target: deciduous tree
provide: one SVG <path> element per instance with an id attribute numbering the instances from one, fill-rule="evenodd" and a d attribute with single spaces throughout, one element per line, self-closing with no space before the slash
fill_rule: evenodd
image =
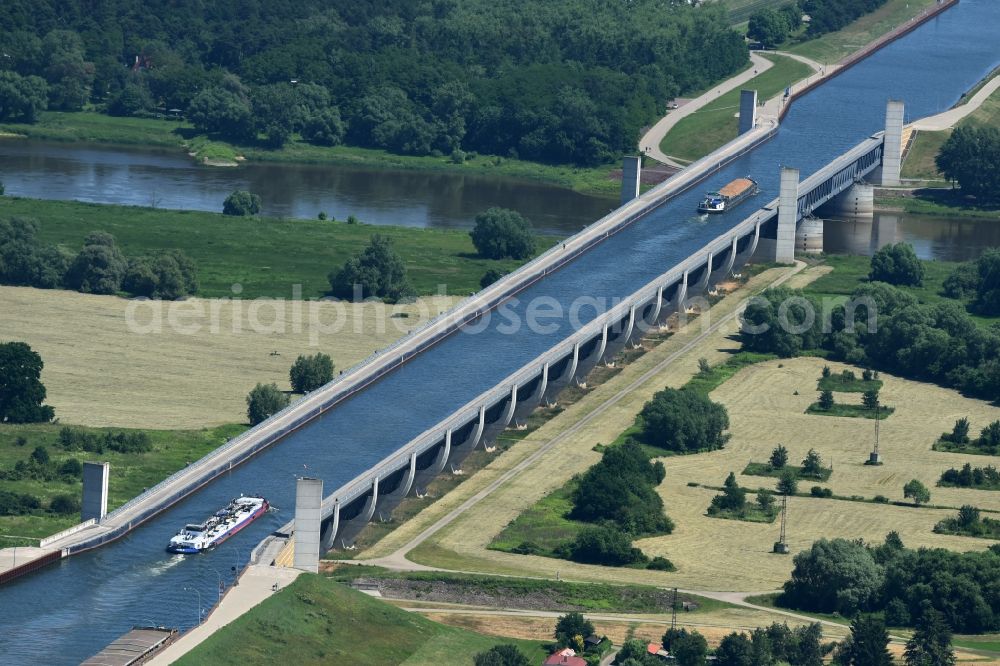
<path id="1" fill-rule="evenodd" d="M 290 381 L 293 391 L 297 393 L 307 393 L 315 390 L 331 381 L 333 377 L 334 365 L 330 356 L 323 353 L 317 353 L 311 356 L 299 355 L 290 370 Z"/>
<path id="2" fill-rule="evenodd" d="M 0 422 L 17 423 L 48 422 L 54 417 L 54 410 L 51 406 L 43 405 L 46 397 L 46 390 L 40 379 L 41 372 L 44 365 L 40 355 L 23 342 L 0 343 Z"/>
<path id="3" fill-rule="evenodd" d="M 480 255 L 490 259 L 502 259 L 506 258 L 521 259 L 529 258 L 535 252 L 535 243 L 530 223 L 516 211 L 494 207 L 476 216 L 475 228 L 469 233 L 473 243 Z"/>
<path id="4" fill-rule="evenodd" d="M 247 396 L 248 416 L 251 425 L 256 425 L 288 406 L 289 402 L 289 397 L 279 390 L 275 383 L 269 384 L 257 384 Z"/>

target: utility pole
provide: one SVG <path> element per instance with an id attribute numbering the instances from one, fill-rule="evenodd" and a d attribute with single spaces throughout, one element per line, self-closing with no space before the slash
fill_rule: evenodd
<path id="1" fill-rule="evenodd" d="M 786 535 L 788 494 L 782 494 L 782 503 L 779 540 L 773 546 L 772 552 L 778 554 L 788 554 L 790 550 L 787 544 Z"/>
<path id="2" fill-rule="evenodd" d="M 673 594 L 671 606 L 672 611 L 671 618 L 671 632 L 676 631 L 677 615 L 677 604 L 678 588 L 674 587 L 673 590 Z"/>
<path id="3" fill-rule="evenodd" d="M 880 403 L 876 403 L 875 408 L 875 436 L 874 447 L 866 464 L 871 465 L 881 465 L 882 463 L 879 450 L 880 426 Z"/>

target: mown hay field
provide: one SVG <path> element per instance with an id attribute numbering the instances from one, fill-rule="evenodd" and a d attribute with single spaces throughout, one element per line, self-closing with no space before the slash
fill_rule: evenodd
<path id="1" fill-rule="evenodd" d="M 521 617 L 505 615 L 423 611 L 422 615 L 434 621 L 485 634 L 527 640 L 545 640 L 552 637 L 556 622 L 555 617 Z M 695 629 L 705 636 L 711 647 L 716 647 L 723 637 L 733 631 L 747 631 L 776 622 L 786 622 L 791 626 L 799 626 L 808 622 L 773 613 L 744 608 L 731 608 L 706 616 L 690 617 L 682 612 L 678 616 L 678 625 L 690 629 Z M 620 645 L 631 636 L 650 642 L 659 642 L 670 624 L 670 615 L 648 616 L 622 616 L 622 620 L 610 620 L 606 614 L 593 620 L 596 634 L 609 637 L 615 645 Z M 824 639 L 841 639 L 847 632 L 847 628 L 823 625 Z"/>
<path id="2" fill-rule="evenodd" d="M 0 286 L 0 342 L 25 341 L 41 355 L 45 365 L 42 378 L 59 422 L 78 425 L 168 429 L 190 429 L 246 421 L 246 394 L 258 382 L 276 382 L 281 389 L 290 390 L 288 370 L 299 354 L 327 353 L 332 356 L 337 371 L 348 368 L 449 307 L 458 299 L 454 297 L 430 297 L 408 305 L 386 306 L 377 303 L 347 304 L 307 301 L 192 299 L 182 302 L 132 301 L 115 297 L 86 295 L 67 291 Z M 155 308 L 162 307 L 157 328 Z"/>
<path id="3" fill-rule="evenodd" d="M 556 559 L 485 550 L 487 545 L 505 526 L 527 508 L 600 459 L 600 454 L 593 450 L 596 444 L 613 442 L 632 422 L 646 400 L 666 385 L 680 387 L 698 372 L 698 359 L 703 357 L 713 364 L 723 363 L 740 345 L 732 336 L 736 323 L 724 326 L 700 340 L 696 340 L 707 320 L 718 321 L 735 310 L 740 300 L 787 274 L 787 269 L 772 269 L 752 278 L 749 283 L 724 299 L 703 316 L 622 370 L 620 374 L 594 389 L 456 489 L 397 530 L 364 555 L 374 557 L 386 555 L 402 547 L 425 528 L 495 480 L 500 475 L 555 438 L 561 438 L 538 459 L 476 505 L 462 513 L 453 523 L 411 552 L 410 558 L 421 563 L 456 569 L 554 577 L 559 574 L 567 579 L 668 584 L 677 574 L 579 565 Z M 591 421 L 579 426 L 579 421 L 668 359 L 671 363 L 633 389 Z"/>
<path id="4" fill-rule="evenodd" d="M 1000 510 L 1000 492 L 935 487 L 942 470 L 969 461 L 978 466 L 992 463 L 987 457 L 932 452 L 932 443 L 960 417 L 969 416 L 975 430 L 1000 417 L 1000 409 L 943 388 L 883 375 L 882 403 L 896 407 L 896 412 L 880 424 L 884 466 L 864 466 L 874 440 L 874 420 L 807 415 L 804 409 L 817 398 L 816 383 L 825 362 L 814 358 L 773 361 L 746 368 L 711 394 L 729 409 L 732 438 L 724 450 L 699 455 L 664 458 L 668 476 L 660 488 L 668 513 L 678 526 L 673 534 L 636 542 L 649 556 L 666 555 L 679 569 L 670 573 L 580 565 L 562 560 L 485 550 L 488 543 L 520 512 L 599 459 L 593 445 L 610 441 L 631 424 L 646 398 L 664 385 L 679 386 L 696 373 L 699 356 L 715 364 L 740 345 L 722 331 L 705 339 L 648 383 L 555 448 L 411 553 L 410 558 L 422 563 L 454 568 L 594 580 L 676 585 L 685 589 L 753 592 L 778 589 L 790 574 L 793 558 L 769 553 L 778 536 L 778 524 L 760 524 L 710 518 L 704 515 L 715 491 L 686 485 L 690 482 L 720 486 L 728 472 L 735 471 L 742 486 L 772 488 L 775 480 L 738 474 L 751 461 L 764 461 L 779 442 L 789 448 L 791 461 L 796 464 L 814 447 L 834 473 L 825 485 L 839 495 L 882 496 L 901 502 L 903 484 L 916 477 L 931 489 L 932 504 L 956 507 L 969 502 L 985 509 Z M 815 539 L 841 537 L 878 541 L 895 529 L 909 546 L 943 547 L 960 551 L 986 549 L 992 541 L 933 534 L 933 525 L 956 511 L 797 497 L 790 499 L 788 540 L 793 553 L 809 547 Z M 556 436 L 584 416 L 605 391 L 620 390 L 630 367 L 625 372 L 525 439 L 527 445 Z M 678 346 L 684 339 L 684 331 L 641 360 Z M 840 394 L 839 401 L 861 402 L 860 394 Z M 402 526 L 399 537 L 419 528 Z M 830 362 L 834 373 L 847 367 Z M 444 499 L 442 509 L 457 505 Z M 495 479 L 499 468 L 482 483 Z M 717 315 L 727 304 L 716 305 Z"/>

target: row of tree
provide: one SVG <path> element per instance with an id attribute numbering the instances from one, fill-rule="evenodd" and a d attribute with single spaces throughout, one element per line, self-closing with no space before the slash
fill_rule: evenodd
<path id="1" fill-rule="evenodd" d="M 971 395 L 993 400 L 1000 397 L 1000 332 L 978 326 L 959 304 L 946 302 L 929 305 L 920 304 L 913 295 L 885 283 L 874 282 L 859 286 L 845 306 L 837 306 L 828 321 L 822 317 L 823 310 L 818 301 L 800 291 L 782 288 L 768 290 L 749 304 L 744 313 L 741 338 L 744 349 L 790 357 L 809 349 L 826 349 L 835 357 L 853 364 L 879 368 L 906 377 L 957 388 Z"/>
<path id="2" fill-rule="evenodd" d="M 28 80 L 50 108 L 74 110 L 93 100 L 115 115 L 140 115 L 180 108 L 201 128 L 238 140 L 280 145 L 295 133 L 314 143 L 346 142 L 413 154 L 450 153 L 463 149 L 554 162 L 598 164 L 633 148 L 640 129 L 663 111 L 666 100 L 725 77 L 747 63 L 747 51 L 741 35 L 730 29 L 725 7 L 672 4 L 667 11 L 655 0 L 590 5 L 579 0 L 556 0 L 535 6 L 512 1 L 422 2 L 364 0 L 334 7 L 321 1 L 255 0 L 232 7 L 207 9 L 193 0 L 146 8 L 115 0 L 95 11 L 81 0 L 14 0 L 0 6 L 0 39 L 5 51 L 0 67 Z"/>
<path id="3" fill-rule="evenodd" d="M 620 445 L 606 448 L 601 460 L 581 476 L 572 496 L 572 506 L 568 518 L 595 524 L 582 530 L 572 542 L 564 545 L 557 554 L 579 562 L 617 566 L 640 563 L 649 563 L 649 558 L 639 549 L 632 546 L 632 539 L 653 534 L 670 534 L 675 526 L 664 510 L 663 501 L 656 489 L 665 476 L 665 467 L 661 461 L 652 462 L 637 442 L 628 441 Z M 653 568 L 672 569 L 672 565 L 663 558 L 657 558 Z"/>
<path id="4" fill-rule="evenodd" d="M 774 48 L 783 43 L 801 26 L 802 12 L 796 2 L 778 8 L 768 7 L 755 12 L 749 17 L 747 35 L 750 39 L 755 40 L 764 48 Z"/>
<path id="5" fill-rule="evenodd" d="M 973 468 L 970 463 L 965 463 L 960 469 L 950 468 L 942 473 L 940 477 L 939 485 L 944 486 L 972 488 L 1000 489 L 1000 471 L 993 465 Z"/>
<path id="6" fill-rule="evenodd" d="M 956 267 L 943 282 L 943 294 L 949 297 L 969 302 L 971 311 L 988 316 L 1000 315 L 1000 251 L 994 248 L 987 248 L 977 260 L 963 263 Z M 996 191 L 1000 191 L 999 184 Z"/>
<path id="7" fill-rule="evenodd" d="M 126 258 L 112 235 L 102 232 L 94 232 L 85 237 L 82 249 L 74 256 L 53 245 L 46 245 L 38 238 L 39 224 L 35 219 L 14 217 L 0 220 L 0 284 L 46 288 L 63 287 L 94 294 L 116 294 L 124 291 L 136 296 L 167 299 L 177 299 L 195 293 L 198 287 L 197 267 L 181 250 L 166 250 L 154 255 Z"/>
<path id="8" fill-rule="evenodd" d="M 817 37 L 827 33 L 839 30 L 863 15 L 870 13 L 886 4 L 887 0 L 802 0 L 802 9 L 810 18 L 807 35 L 811 37 Z"/>
<path id="9" fill-rule="evenodd" d="M 930 607 L 939 612 L 952 630 L 962 633 L 978 633 L 1000 629 L 1000 596 L 996 595 L 995 584 L 1000 578 L 1000 548 L 994 546 L 983 552 L 957 553 L 942 549 L 907 549 L 895 532 L 889 534 L 882 545 L 872 547 L 858 541 L 820 539 L 811 548 L 796 555 L 791 579 L 786 582 L 779 603 L 792 608 L 821 612 L 837 612 L 849 617 L 865 612 L 880 612 L 891 626 L 913 626 Z"/>

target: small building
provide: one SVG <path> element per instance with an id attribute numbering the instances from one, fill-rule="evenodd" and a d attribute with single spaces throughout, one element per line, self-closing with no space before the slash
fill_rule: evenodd
<path id="1" fill-rule="evenodd" d="M 647 653 L 653 656 L 663 659 L 668 659 L 670 656 L 668 652 L 664 649 L 662 644 L 650 642 L 647 646 Z"/>
<path id="2" fill-rule="evenodd" d="M 587 666 L 586 660 L 581 657 L 576 656 L 575 650 L 568 648 L 564 648 L 549 656 L 543 663 L 543 666 Z"/>
<path id="3" fill-rule="evenodd" d="M 584 639 L 584 644 L 585 650 L 590 650 L 598 648 L 604 641 L 604 637 L 592 634 Z"/>

